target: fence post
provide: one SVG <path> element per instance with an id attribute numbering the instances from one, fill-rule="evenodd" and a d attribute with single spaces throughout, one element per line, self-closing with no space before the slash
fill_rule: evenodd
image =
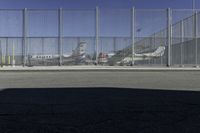
<path id="1" fill-rule="evenodd" d="M 133 6 L 132 11 L 132 26 L 131 26 L 132 28 L 131 35 L 132 33 L 131 37 L 132 35 L 132 66 L 135 64 L 134 59 L 135 49 L 134 45 L 135 41 L 135 9 Z"/>
<path id="2" fill-rule="evenodd" d="M 98 51 L 99 45 L 99 9 L 100 8 L 96 7 L 96 26 L 95 30 L 96 34 L 95 32 L 95 37 L 96 51 L 96 65 L 98 65 L 98 57 L 99 49 Z"/>
<path id="3" fill-rule="evenodd" d="M 153 37 L 151 37 L 151 41 L 153 38 L 153 42 L 152 40 L 151 42 L 153 46 L 153 50 L 154 49 L 156 48 L 155 44 L 156 46 L 156 32 L 155 34 L 154 32 Z M 151 63 L 155 65 L 157 62 L 154 58 Z M 162 64 L 162 58 L 159 59 L 161 59 L 160 64 Z"/>
<path id="4" fill-rule="evenodd" d="M 1 67 L 3 67 L 3 54 L 1 44 L 1 39 L 0 41 L 0 50 L 1 62 Z"/>
<path id="5" fill-rule="evenodd" d="M 180 51 L 181 49 L 180 53 L 181 51 L 180 55 L 181 53 L 180 57 L 181 61 L 181 67 L 185 66 L 183 64 L 183 50 L 184 36 L 184 23 L 182 19 L 181 21 L 181 46 Z"/>
<path id="6" fill-rule="evenodd" d="M 113 45 L 114 51 L 112 52 L 116 53 L 117 49 L 116 51 L 116 37 L 113 38 L 113 43 L 114 47 Z"/>
<path id="7" fill-rule="evenodd" d="M 63 62 L 62 60 L 63 52 L 63 11 L 61 7 L 59 10 L 59 28 L 58 26 L 59 30 L 59 34 L 58 32 L 59 36 L 59 66 L 62 66 Z"/>
<path id="8" fill-rule="evenodd" d="M 23 54 L 23 68 L 26 64 L 27 60 L 27 53 L 26 49 L 27 45 L 27 9 L 26 7 L 23 11 L 23 50 L 22 48 Z"/>
<path id="9" fill-rule="evenodd" d="M 194 21 L 195 19 L 194 25 L 195 23 L 194 27 L 195 37 L 195 67 L 199 67 L 198 64 L 198 13 L 199 12 L 195 11 L 195 18 Z"/>
<path id="10" fill-rule="evenodd" d="M 172 23 L 171 10 L 169 7 L 167 10 L 167 26 L 168 28 L 167 33 L 167 37 L 168 51 L 168 55 L 167 66 L 170 67 L 171 65 L 171 41 L 172 37 L 171 39 L 172 35 Z"/>

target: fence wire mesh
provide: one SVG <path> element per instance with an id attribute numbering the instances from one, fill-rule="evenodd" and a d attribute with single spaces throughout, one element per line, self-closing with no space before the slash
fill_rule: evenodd
<path id="1" fill-rule="evenodd" d="M 170 10 L 170 12 L 166 9 L 106 9 L 72 10 L 63 9 L 49 10 L 25 9 L 23 10 L 0 10 L 0 58 L 1 65 L 21 65 L 25 64 L 31 66 L 43 65 L 47 66 L 54 65 L 107 65 L 111 66 L 116 65 L 143 65 L 150 66 L 154 65 L 159 66 L 164 66 L 170 64 L 173 66 L 196 66 L 200 64 L 200 14 L 199 10 L 192 10 L 178 9 Z"/>

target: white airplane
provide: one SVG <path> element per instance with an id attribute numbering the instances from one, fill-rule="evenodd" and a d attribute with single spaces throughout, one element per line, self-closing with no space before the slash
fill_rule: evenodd
<path id="1" fill-rule="evenodd" d="M 80 42 L 75 50 L 72 50 L 72 55 L 63 55 L 63 63 L 74 64 L 83 63 L 85 62 L 87 57 L 86 56 L 86 51 L 87 43 L 85 42 Z"/>
<path id="2" fill-rule="evenodd" d="M 86 49 L 87 43 L 85 42 L 80 42 L 75 50 L 72 50 L 72 54 L 71 55 L 67 54 L 63 54 L 62 56 L 63 62 L 82 62 L 86 57 Z M 54 60 L 58 60 L 60 57 L 60 55 L 58 54 L 47 54 L 43 55 L 29 55 L 28 58 L 30 62 L 36 62 L 47 61 L 47 62 L 49 61 L 50 62 Z"/>
<path id="3" fill-rule="evenodd" d="M 108 58 L 110 58 L 114 56 L 116 54 L 112 52 L 113 53 L 108 53 Z"/>
<path id="4" fill-rule="evenodd" d="M 132 57 L 126 57 L 121 61 L 116 63 L 119 64 L 128 64 L 132 63 L 132 61 L 148 60 L 149 60 L 161 57 L 163 56 L 165 51 L 165 47 L 163 46 L 159 46 L 154 52 L 150 53 L 146 53 L 138 54 L 134 53 L 133 55 L 133 59 Z"/>

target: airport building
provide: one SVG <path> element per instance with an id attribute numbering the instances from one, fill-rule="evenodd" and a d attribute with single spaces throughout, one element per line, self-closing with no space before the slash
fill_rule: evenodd
<path id="1" fill-rule="evenodd" d="M 97 7 L 96 9 L 42 9 L 4 9 L 0 10 L 0 62 L 1 66 L 9 66 L 13 65 L 26 66 L 43 66 L 86 65 L 125 66 L 189 66 L 191 67 L 200 65 L 200 10 L 180 9 L 134 9 L 102 9 Z"/>

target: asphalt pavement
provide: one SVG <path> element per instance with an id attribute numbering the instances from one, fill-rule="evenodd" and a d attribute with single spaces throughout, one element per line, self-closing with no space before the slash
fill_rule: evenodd
<path id="1" fill-rule="evenodd" d="M 27 71 L 29 72 L 18 71 L 0 72 L 0 132 L 5 133 L 92 133 L 130 133 L 134 132 L 149 133 L 195 133 L 200 132 L 200 91 L 200 71 L 142 71 L 116 71 L 106 71 L 56 71 L 52 72 L 48 71 Z"/>
<path id="2" fill-rule="evenodd" d="M 47 72 L 38 71 L 40 72 L 34 71 L 36 72 L 0 72 L 0 89 L 13 88 L 45 88 L 79 87 L 108 87 L 131 88 L 155 89 L 184 90 L 189 90 L 200 91 L 200 71 L 143 71 L 145 72 L 139 71 L 140 72 L 134 71 L 110 71 L 112 72 L 106 71 L 74 71 L 70 72 L 62 71 Z"/>

